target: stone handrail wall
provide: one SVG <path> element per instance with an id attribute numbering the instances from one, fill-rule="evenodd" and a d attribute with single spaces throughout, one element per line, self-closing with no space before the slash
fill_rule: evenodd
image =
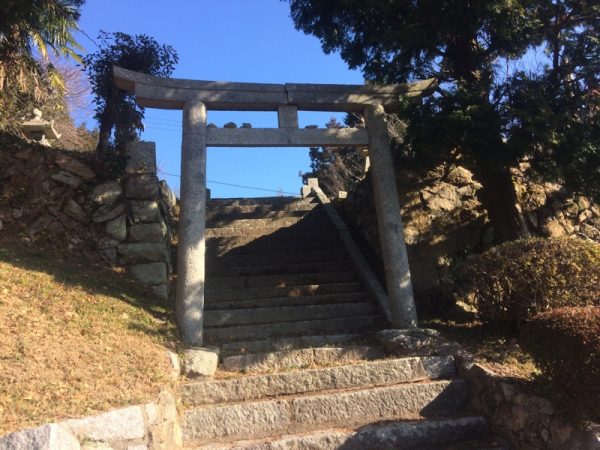
<path id="1" fill-rule="evenodd" d="M 352 237 L 350 231 L 337 211 L 328 198 L 320 188 L 318 184 L 318 180 L 314 178 L 308 178 L 308 188 L 323 206 L 329 218 L 336 228 L 343 243 L 365 287 L 377 302 L 387 321 L 391 322 L 391 315 L 389 299 L 383 287 L 374 273 Z"/>

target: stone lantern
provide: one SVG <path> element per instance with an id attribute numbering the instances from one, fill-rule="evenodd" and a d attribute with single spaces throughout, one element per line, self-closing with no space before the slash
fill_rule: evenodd
<path id="1" fill-rule="evenodd" d="M 49 121 L 42 119 L 42 112 L 36 108 L 33 111 L 33 119 L 22 123 L 21 128 L 27 139 L 34 141 L 44 146 L 51 147 L 49 140 L 58 140 L 61 136 L 54 128 L 54 120 Z"/>

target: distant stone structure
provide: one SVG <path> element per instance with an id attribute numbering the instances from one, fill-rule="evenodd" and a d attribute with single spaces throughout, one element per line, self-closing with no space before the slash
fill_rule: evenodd
<path id="1" fill-rule="evenodd" d="M 203 333 L 205 268 L 206 176 L 206 147 L 289 147 L 346 146 L 369 147 L 374 192 L 392 321 L 394 327 L 416 327 L 417 319 L 407 255 L 385 116 L 385 112 L 394 112 L 400 107 L 400 97 L 418 97 L 430 94 L 437 85 L 436 80 L 432 79 L 409 84 L 380 86 L 364 85 L 272 84 L 237 83 L 185 80 L 155 77 L 114 67 L 114 81 L 119 88 L 135 93 L 138 104 L 147 107 L 183 110 L 182 170 L 181 177 L 181 211 L 179 233 L 176 317 L 183 339 L 187 344 L 202 345 Z M 277 129 L 239 128 L 232 123 L 221 129 L 206 126 L 208 109 L 236 111 L 277 111 L 279 124 Z M 357 128 L 333 129 L 298 128 L 298 110 L 359 112 L 364 114 L 367 129 Z"/>
<path id="2" fill-rule="evenodd" d="M 42 118 L 42 112 L 36 108 L 33 111 L 33 118 L 21 124 L 21 128 L 27 139 L 29 139 L 44 146 L 51 147 L 49 140 L 58 140 L 61 136 L 54 128 L 54 120 L 48 121 Z"/>

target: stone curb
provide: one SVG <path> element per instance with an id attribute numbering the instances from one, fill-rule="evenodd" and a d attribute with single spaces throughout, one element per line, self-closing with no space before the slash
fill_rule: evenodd
<path id="1" fill-rule="evenodd" d="M 35 428 L 14 432 L 0 438 L 0 450 L 81 450 L 89 449 L 118 450 L 122 449 L 133 450 L 168 450 L 181 448 L 182 443 L 175 398 L 169 391 L 163 391 L 154 402 L 141 405 L 131 406 L 77 419 L 71 419 L 56 423 L 45 424 Z"/>

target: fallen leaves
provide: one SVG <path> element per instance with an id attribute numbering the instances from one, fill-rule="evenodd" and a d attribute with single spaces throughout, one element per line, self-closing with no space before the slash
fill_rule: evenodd
<path id="1" fill-rule="evenodd" d="M 123 275 L 13 248 L 0 248 L 0 365 L 0 434 L 68 417 L 74 417 L 152 399 L 167 380 L 168 365 L 164 347 L 172 337 L 174 327 L 164 306 L 148 303 L 148 296 L 126 280 Z"/>

